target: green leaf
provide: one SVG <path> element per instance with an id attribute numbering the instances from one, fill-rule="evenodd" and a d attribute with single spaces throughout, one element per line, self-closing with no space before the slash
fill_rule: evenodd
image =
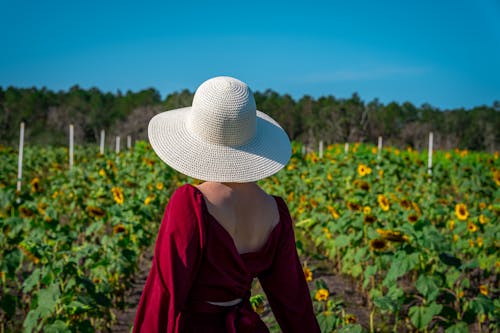
<path id="1" fill-rule="evenodd" d="M 448 327 L 445 331 L 445 333 L 467 333 L 469 332 L 468 327 L 468 325 L 464 322 L 460 322 Z"/>
<path id="2" fill-rule="evenodd" d="M 426 298 L 426 300 L 431 302 L 435 300 L 437 297 L 439 293 L 439 289 L 434 280 L 432 277 L 425 275 L 421 275 L 418 279 L 416 283 L 416 287 L 419 292 Z"/>
<path id="3" fill-rule="evenodd" d="M 30 293 L 33 289 L 38 283 L 40 279 L 41 272 L 39 268 L 36 268 L 28 278 L 24 281 L 23 286 L 23 292 L 26 293 Z"/>
<path id="4" fill-rule="evenodd" d="M 52 284 L 47 288 L 39 290 L 37 294 L 38 296 L 38 309 L 42 317 L 45 317 L 51 313 L 52 313 L 59 298 L 60 294 L 58 283 L 57 282 Z"/>
<path id="5" fill-rule="evenodd" d="M 324 311 L 317 315 L 318 324 L 319 324 L 322 333 L 323 332 L 331 332 L 336 328 L 340 321 L 340 317 L 339 319 L 333 312 L 329 311 Z"/>
<path id="6" fill-rule="evenodd" d="M 487 314 L 492 313 L 495 309 L 495 307 L 492 301 L 482 295 L 481 295 L 470 301 L 470 307 L 474 312 L 478 313 Z"/>
<path id="7" fill-rule="evenodd" d="M 49 333 L 67 333 L 71 332 L 71 331 L 67 325 L 62 321 L 60 320 L 56 320 L 55 322 L 49 325 L 46 325 L 44 328 L 44 332 Z"/>
<path id="8" fill-rule="evenodd" d="M 381 296 L 383 297 L 378 297 L 373 300 L 373 301 L 375 305 L 376 306 L 383 311 L 387 311 L 392 313 L 396 311 L 397 306 L 395 302 L 390 298 L 386 296 Z"/>
<path id="9" fill-rule="evenodd" d="M 362 333 L 363 331 L 363 329 L 361 325 L 357 324 L 349 324 L 345 326 L 344 326 L 337 331 L 340 333 Z"/>
<path id="10" fill-rule="evenodd" d="M 27 314 L 27 315 L 23 323 L 23 328 L 24 328 L 23 332 L 28 333 L 34 332 L 37 325 L 39 319 L 41 315 L 39 309 L 37 308 L 32 310 Z"/>
<path id="11" fill-rule="evenodd" d="M 413 253 L 409 255 L 403 252 L 398 252 L 394 259 L 383 283 L 385 286 L 389 286 L 395 283 L 397 279 L 405 274 L 412 269 L 417 265 L 419 261 L 418 257 L 418 253 Z"/>
<path id="12" fill-rule="evenodd" d="M 433 317 L 435 315 L 439 314 L 442 308 L 442 305 L 434 303 L 432 303 L 428 306 L 414 306 L 410 308 L 409 313 L 411 321 L 414 326 L 419 329 L 423 329 L 427 328 Z"/>
<path id="13" fill-rule="evenodd" d="M 350 244 L 351 243 L 351 239 L 349 236 L 345 235 L 340 235 L 335 238 L 334 243 L 337 247 L 344 247 Z"/>

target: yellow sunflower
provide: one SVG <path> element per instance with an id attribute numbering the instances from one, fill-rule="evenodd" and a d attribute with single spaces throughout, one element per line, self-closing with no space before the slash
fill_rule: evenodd
<path id="1" fill-rule="evenodd" d="M 493 174 L 493 178 L 495 183 L 496 183 L 497 186 L 500 186 L 500 170 L 495 170 Z"/>
<path id="2" fill-rule="evenodd" d="M 156 185 L 157 190 L 162 190 L 164 188 L 164 184 L 162 182 L 158 182 Z"/>
<path id="3" fill-rule="evenodd" d="M 389 202 L 386 196 L 382 194 L 378 195 L 378 202 L 382 210 L 387 211 L 388 211 L 390 207 Z"/>
<path id="4" fill-rule="evenodd" d="M 365 223 L 370 224 L 376 222 L 377 219 L 376 216 L 372 215 L 365 215 L 364 220 Z"/>
<path id="5" fill-rule="evenodd" d="M 486 224 L 488 222 L 488 218 L 484 215 L 482 213 L 479 217 L 479 220 L 480 224 Z"/>
<path id="6" fill-rule="evenodd" d="M 119 224 L 113 227 L 113 233 L 117 234 L 119 233 L 123 233 L 127 231 L 124 225 L 123 224 Z"/>
<path id="7" fill-rule="evenodd" d="M 359 211 L 361 208 L 362 207 L 358 204 L 354 202 L 347 202 L 347 206 L 349 210 L 354 211 Z"/>
<path id="8" fill-rule="evenodd" d="M 385 239 L 373 239 L 372 241 L 371 239 L 369 246 L 372 251 L 379 252 L 383 251 L 388 247 L 388 243 L 387 242 Z"/>
<path id="9" fill-rule="evenodd" d="M 340 216 L 336 209 L 332 206 L 328 205 L 327 208 L 330 213 L 334 219 L 338 219 Z"/>
<path id="10" fill-rule="evenodd" d="M 371 212 L 371 207 L 367 206 L 363 207 L 363 212 L 365 215 L 369 215 Z"/>
<path id="11" fill-rule="evenodd" d="M 362 177 L 366 175 L 371 173 L 371 168 L 363 164 L 359 164 L 357 169 L 358 175 Z"/>
<path id="12" fill-rule="evenodd" d="M 40 182 L 40 179 L 37 177 L 36 177 L 31 180 L 31 191 L 34 193 L 41 192 L 42 190 Z"/>
<path id="13" fill-rule="evenodd" d="M 321 288 L 317 290 L 314 297 L 316 301 L 325 301 L 327 300 L 329 296 L 329 292 L 327 289 Z"/>
<path id="14" fill-rule="evenodd" d="M 355 315 L 351 314 L 347 314 L 344 318 L 346 324 L 353 324 L 357 323 L 357 319 Z"/>
<path id="15" fill-rule="evenodd" d="M 413 224 L 414 223 L 417 221 L 418 221 L 418 216 L 415 214 L 409 214 L 407 218 L 409 222 Z"/>
<path id="16" fill-rule="evenodd" d="M 99 218 L 104 216 L 105 215 L 105 211 L 102 208 L 94 206 L 87 206 L 86 210 L 89 215 L 90 216 Z"/>
<path id="17" fill-rule="evenodd" d="M 480 293 L 486 296 L 488 296 L 488 286 L 486 285 L 480 285 L 479 288 Z"/>
<path id="18" fill-rule="evenodd" d="M 407 199 L 403 199 L 399 202 L 401 206 L 405 209 L 410 209 L 411 207 L 411 201 L 410 201 Z"/>
<path id="19" fill-rule="evenodd" d="M 119 187 L 113 187 L 112 190 L 114 201 L 120 205 L 124 203 L 124 199 L 123 190 Z"/>
<path id="20" fill-rule="evenodd" d="M 455 213 L 458 219 L 463 221 L 467 219 L 469 215 L 469 213 L 465 204 L 460 203 L 455 206 Z"/>
<path id="21" fill-rule="evenodd" d="M 399 231 L 390 230 L 376 229 L 377 232 L 383 239 L 395 242 L 400 242 L 407 241 L 408 237 L 401 232 Z"/>
<path id="22" fill-rule="evenodd" d="M 468 231 L 473 233 L 476 232 L 478 230 L 477 226 L 473 223 L 472 222 L 468 222 L 467 227 L 467 229 L 470 230 Z"/>
<path id="23" fill-rule="evenodd" d="M 309 282 L 313 280 L 313 276 L 312 272 L 309 268 L 305 266 L 304 268 L 303 266 L 303 270 L 306 281 Z"/>

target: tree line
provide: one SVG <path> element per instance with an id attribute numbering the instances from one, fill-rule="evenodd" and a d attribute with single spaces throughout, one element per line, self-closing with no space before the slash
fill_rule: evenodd
<path id="1" fill-rule="evenodd" d="M 495 101 L 491 106 L 483 105 L 467 109 L 440 110 L 428 104 L 416 106 L 409 102 L 383 104 L 377 99 L 367 102 L 363 101 L 356 92 L 349 98 L 337 98 L 332 95 L 316 98 L 307 95 L 297 100 L 288 95 L 267 90 L 254 92 L 257 108 L 269 114 L 281 124 L 292 140 L 300 141 L 315 148 L 320 139 L 326 144 L 340 142 L 370 142 L 376 144 L 379 136 L 384 137 L 384 144 L 403 148 L 426 149 L 428 132 L 434 132 L 434 146 L 438 149 L 463 149 L 487 151 L 500 151 L 500 101 Z M 45 88 L 32 88 L 0 87 L 0 144 L 14 146 L 18 141 L 20 121 L 26 123 L 26 144 L 55 145 L 67 145 L 69 123 L 75 124 L 75 143 L 80 144 L 97 144 L 101 129 L 106 130 L 108 143 L 112 142 L 115 136 L 131 136 L 135 139 L 147 139 L 147 126 L 150 118 L 162 111 L 191 105 L 194 93 L 188 90 L 172 93 L 163 98 L 157 90 L 152 88 L 134 92 L 103 92 L 96 88 L 84 89 L 76 85 L 65 91 L 52 91 Z"/>

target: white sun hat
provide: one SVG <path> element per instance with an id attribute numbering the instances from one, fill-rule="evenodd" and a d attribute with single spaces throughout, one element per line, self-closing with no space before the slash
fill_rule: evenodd
<path id="1" fill-rule="evenodd" d="M 291 157 L 291 145 L 287 134 L 273 118 L 256 109 L 256 104 L 252 92 L 245 83 L 231 77 L 222 76 L 210 79 L 201 84 L 195 93 L 192 106 L 163 112 L 153 117 L 149 122 L 148 134 L 151 145 L 158 156 L 174 169 L 186 175 L 199 180 L 219 182 L 252 182 L 271 176 L 283 168 Z"/>

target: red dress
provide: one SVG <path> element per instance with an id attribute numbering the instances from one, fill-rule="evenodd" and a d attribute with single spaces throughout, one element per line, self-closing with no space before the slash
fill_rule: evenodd
<path id="1" fill-rule="evenodd" d="M 184 185 L 175 191 L 166 208 L 156 242 L 152 266 L 143 291 L 136 315 L 133 332 L 143 332 L 147 333 L 164 332 L 172 333 L 176 332 L 248 332 L 257 333 L 269 331 L 258 315 L 252 309 L 249 300 L 253 278 L 258 277 L 277 321 L 283 332 L 304 332 L 311 333 L 320 332 L 313 310 L 310 294 L 296 250 L 292 221 L 286 203 L 279 197 L 275 197 L 279 209 L 280 221 L 274 228 L 264 246 L 256 252 L 239 254 L 231 236 L 209 213 L 205 204 L 202 193 L 193 185 Z M 211 305 L 205 301 L 225 302 L 239 298 L 244 299 L 241 303 L 232 307 Z"/>

